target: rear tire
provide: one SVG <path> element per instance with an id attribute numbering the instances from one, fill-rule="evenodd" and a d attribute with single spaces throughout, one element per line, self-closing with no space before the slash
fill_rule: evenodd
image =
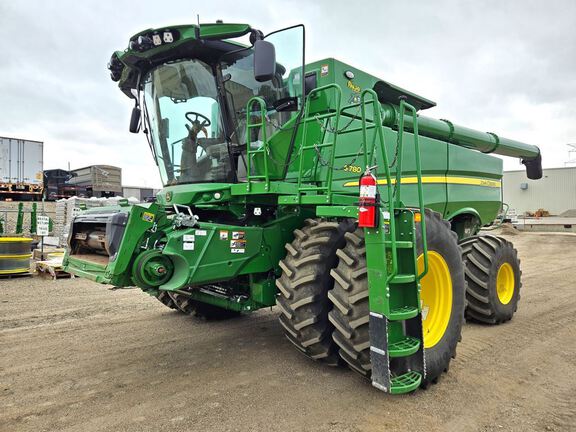
<path id="1" fill-rule="evenodd" d="M 330 320 L 336 329 L 333 334 L 334 340 L 339 347 L 339 355 L 353 370 L 366 377 L 370 377 L 371 370 L 369 330 L 369 314 L 368 283 L 366 263 L 366 252 L 363 229 L 358 229 L 353 233 L 346 234 L 346 246 L 338 252 L 340 260 L 337 268 L 331 272 L 335 282 L 334 289 L 329 292 L 329 298 L 335 305 L 329 316 Z M 425 388 L 431 383 L 435 383 L 443 372 L 448 370 L 450 360 L 456 356 L 456 344 L 460 341 L 464 310 L 465 285 L 463 264 L 455 233 L 450 230 L 450 224 L 442 218 L 440 214 L 426 209 L 426 225 L 428 250 L 436 252 L 442 256 L 449 269 L 452 285 L 452 308 L 447 326 L 440 340 L 434 346 L 425 349 L 427 374 L 421 386 Z M 419 255 L 422 247 L 418 246 Z"/>
<path id="2" fill-rule="evenodd" d="M 312 359 L 321 361 L 330 365 L 338 365 L 339 359 L 336 346 L 332 339 L 333 326 L 327 318 L 332 305 L 327 296 L 334 283 L 329 271 L 338 265 L 337 250 L 345 245 L 344 234 L 354 229 L 354 221 L 348 220 L 341 222 L 307 219 L 303 228 L 294 230 L 294 242 L 286 244 L 287 256 L 279 262 L 283 274 L 275 281 L 279 292 L 276 302 L 280 312 L 279 320 L 289 341 L 300 351 Z"/>
<path id="3" fill-rule="evenodd" d="M 466 295 L 467 303 L 465 316 L 467 320 L 475 321 L 488 324 L 499 324 L 510 320 L 516 312 L 520 298 L 521 278 L 520 261 L 517 256 L 517 252 L 512 243 L 500 237 L 489 235 L 469 237 L 461 242 L 465 267 L 465 274 L 468 286 Z"/>

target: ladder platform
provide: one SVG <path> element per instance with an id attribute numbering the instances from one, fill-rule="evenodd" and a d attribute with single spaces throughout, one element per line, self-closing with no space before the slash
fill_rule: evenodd
<path id="1" fill-rule="evenodd" d="M 396 241 L 396 246 L 397 248 L 406 249 L 412 249 L 414 245 L 415 244 L 411 241 Z M 388 240 L 386 240 L 385 242 L 384 240 L 384 245 L 391 248 L 392 246 L 392 241 Z"/>
<path id="2" fill-rule="evenodd" d="M 389 357 L 393 358 L 402 357 L 406 357 L 412 355 L 417 352 L 420 347 L 420 341 L 416 338 L 410 336 L 406 336 L 405 338 L 399 341 L 389 344 L 388 351 Z"/>
<path id="3" fill-rule="evenodd" d="M 416 317 L 419 313 L 419 308 L 412 306 L 402 306 L 402 307 L 391 309 L 388 317 L 387 318 L 391 321 L 407 320 Z"/>
<path id="4" fill-rule="evenodd" d="M 416 281 L 416 276 L 413 274 L 398 274 L 391 279 L 391 283 L 403 284 L 404 283 L 410 283 Z"/>
<path id="5" fill-rule="evenodd" d="M 406 373 L 392 378 L 391 383 L 390 394 L 399 394 L 408 393 L 413 391 L 417 389 L 420 385 L 422 381 L 422 376 L 419 372 L 411 371 Z"/>

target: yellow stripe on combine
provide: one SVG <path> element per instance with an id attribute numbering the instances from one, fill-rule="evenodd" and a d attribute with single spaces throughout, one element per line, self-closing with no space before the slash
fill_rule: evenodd
<path id="1" fill-rule="evenodd" d="M 501 187 L 501 180 L 493 180 L 482 178 L 459 177 L 451 176 L 422 176 L 422 184 L 451 184 L 470 185 L 497 188 Z M 400 184 L 417 184 L 417 177 L 403 177 Z M 360 186 L 358 181 L 351 181 L 353 182 L 347 182 L 342 186 L 346 187 Z M 379 185 L 383 185 L 387 184 L 387 181 L 382 179 L 377 181 Z M 396 179 L 392 179 L 392 184 L 396 184 Z"/>

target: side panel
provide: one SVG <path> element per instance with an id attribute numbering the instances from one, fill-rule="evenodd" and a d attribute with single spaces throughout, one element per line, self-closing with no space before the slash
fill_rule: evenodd
<path id="1" fill-rule="evenodd" d="M 424 190 L 424 197 L 426 206 L 436 211 L 444 213 L 446 200 L 447 186 L 445 177 L 448 163 L 447 143 L 429 138 L 420 137 L 422 171 Z M 358 131 L 340 135 L 338 138 L 335 163 L 334 182 L 334 192 L 354 195 L 358 194 L 358 180 L 365 168 L 362 156 L 357 153 L 362 141 L 362 133 Z M 402 167 L 403 175 L 401 197 L 405 204 L 409 206 L 414 206 L 418 205 L 416 181 L 416 171 L 414 155 L 415 150 L 412 134 L 406 132 L 405 137 Z M 393 164 L 390 173 L 395 174 L 398 165 L 398 158 L 394 161 L 396 152 L 397 132 L 388 128 L 384 128 L 386 146 L 389 164 Z M 382 186 L 385 178 L 382 159 L 377 149 L 378 181 Z M 325 178 L 325 168 L 321 168 L 318 179 Z M 356 121 L 353 127 L 360 126 L 360 122 Z M 381 187 L 379 192 L 383 193 L 385 189 Z"/>
<path id="2" fill-rule="evenodd" d="M 0 182 L 6 183 L 10 183 L 10 141 L 8 138 L 4 138 L 0 137 Z"/>
<path id="3" fill-rule="evenodd" d="M 501 159 L 453 145 L 448 145 L 449 158 L 448 169 L 448 175 L 455 179 L 471 179 L 467 182 L 463 180 L 460 184 L 455 181 L 448 184 L 448 195 L 445 218 L 450 219 L 451 215 L 466 207 L 472 207 L 479 213 L 482 224 L 487 224 L 495 218 L 501 205 L 501 183 L 503 163 Z"/>
<path id="4" fill-rule="evenodd" d="M 20 162 L 22 167 L 21 172 L 22 177 L 20 181 L 28 184 L 41 185 L 43 184 L 43 143 L 34 141 L 18 140 L 21 144 L 22 152 L 22 158 Z"/>
<path id="5" fill-rule="evenodd" d="M 43 185 L 43 142 L 33 141 L 11 138 L 0 137 L 0 182 L 15 184 Z"/>

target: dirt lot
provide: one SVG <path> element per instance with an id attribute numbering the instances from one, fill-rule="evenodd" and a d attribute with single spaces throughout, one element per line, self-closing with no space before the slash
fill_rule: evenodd
<path id="1" fill-rule="evenodd" d="M 274 309 L 227 322 L 202 322 L 170 310 L 138 290 L 111 290 L 84 280 L 46 281 L 38 278 L 0 281 L 0 431 L 365 431 L 576 431 L 576 300 L 573 275 L 576 258 L 576 236 L 524 234 L 512 237 L 522 257 L 523 282 L 521 306 L 513 322 L 495 327 L 467 324 L 449 374 L 431 389 L 404 396 L 388 396 L 372 388 L 367 382 L 345 369 L 332 369 L 312 362 L 294 350 L 283 337 Z"/>

